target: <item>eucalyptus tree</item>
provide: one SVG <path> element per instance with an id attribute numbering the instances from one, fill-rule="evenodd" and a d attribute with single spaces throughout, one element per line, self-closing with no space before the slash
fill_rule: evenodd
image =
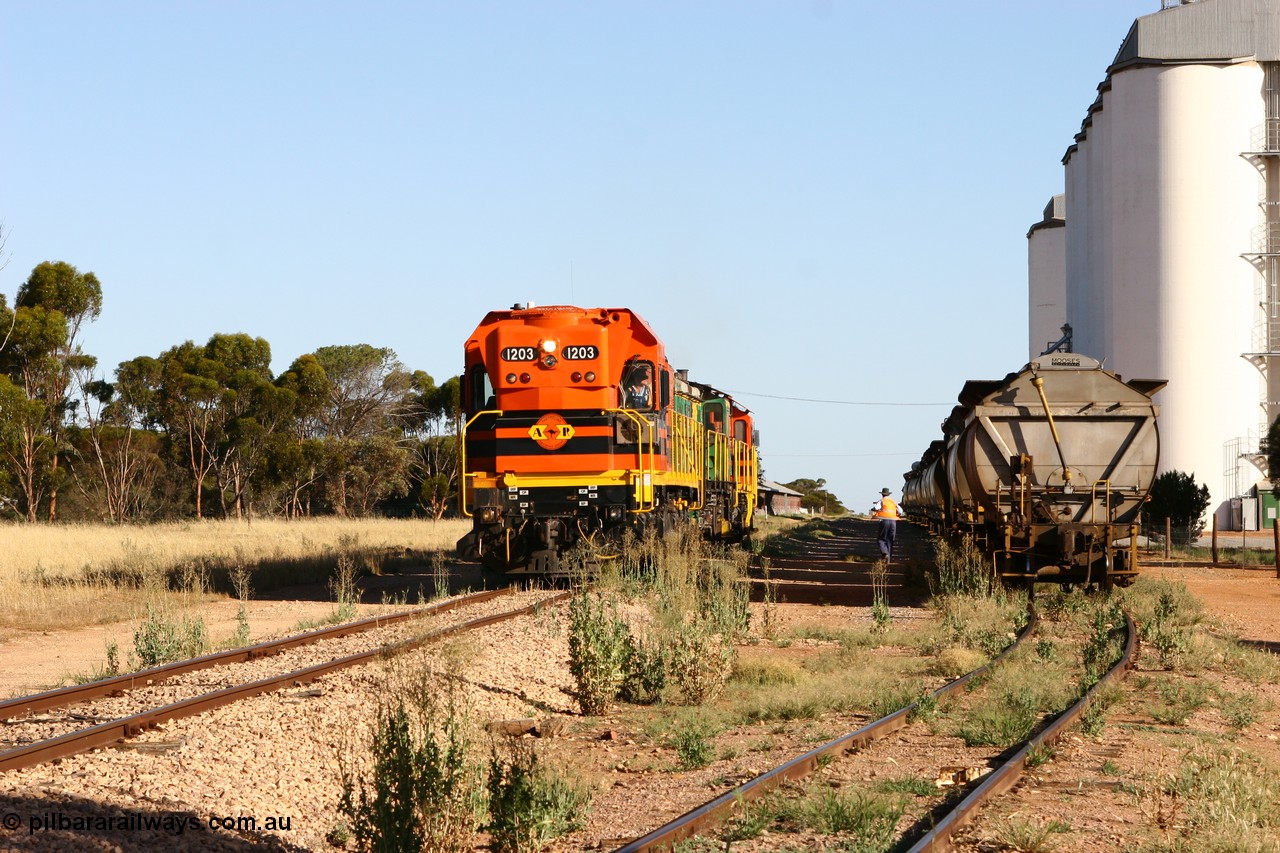
<path id="1" fill-rule="evenodd" d="M 103 299 L 101 286 L 94 272 L 82 273 L 69 263 L 58 261 L 38 264 L 19 290 L 15 302 L 15 310 L 19 317 L 25 312 L 45 314 L 35 322 L 49 328 L 38 333 L 45 350 L 29 353 L 23 388 L 30 398 L 41 397 L 46 419 L 45 429 L 49 440 L 48 517 L 51 521 L 57 517 L 57 495 L 61 479 L 59 468 L 60 452 L 65 449 L 65 432 L 75 410 L 75 403 L 70 394 L 73 373 L 78 370 L 93 369 L 97 359 L 82 352 L 78 339 L 84 324 L 97 319 L 101 313 Z M 53 326 L 62 325 L 62 333 L 54 333 Z M 15 323 L 15 334 L 20 335 Z"/>
<path id="2" fill-rule="evenodd" d="M 140 356 L 120 364 L 116 374 L 117 383 L 144 414 L 145 424 L 163 432 L 170 455 L 187 470 L 196 518 L 203 518 L 203 495 L 205 482 L 212 472 L 214 460 L 210 451 L 211 437 L 221 419 L 218 409 L 218 384 L 208 375 L 213 371 L 204 356 L 203 348 L 189 341 L 161 353 L 159 357 Z"/>
<path id="3" fill-rule="evenodd" d="M 73 431 L 72 447 L 79 460 L 74 479 L 80 491 L 102 519 L 120 523 L 141 518 L 153 507 L 154 488 L 166 466 L 159 453 L 159 441 L 156 433 L 142 428 L 144 414 L 123 385 L 115 385 L 94 377 L 89 371 L 77 371 L 76 378 L 80 399 L 80 423 Z"/>
<path id="4" fill-rule="evenodd" d="M 460 415 L 460 377 L 452 377 L 439 387 L 430 375 L 422 371 L 414 371 L 405 431 L 415 440 L 413 464 L 414 496 L 419 506 L 432 517 L 438 519 L 445 513 L 457 488 L 458 466 L 457 443 L 457 420 Z"/>
<path id="5" fill-rule="evenodd" d="M 140 357 L 121 364 L 116 381 L 145 413 L 146 422 L 165 432 L 173 456 L 187 469 L 197 518 L 205 516 L 204 491 L 211 486 L 216 492 L 224 515 L 243 513 L 244 491 L 265 459 L 268 437 L 285 424 L 292 413 L 293 392 L 273 386 L 270 371 L 270 346 L 264 339 L 241 334 L 214 334 L 204 346 L 189 341 L 165 351 L 158 358 Z"/>
<path id="6" fill-rule="evenodd" d="M 7 394 L 4 414 L 11 436 L 3 450 L 3 460 L 18 488 L 17 501 L 21 514 L 29 521 L 36 521 L 45 498 L 54 486 L 56 442 L 48 427 L 52 417 L 49 388 L 58 368 L 55 352 L 65 345 L 67 331 L 65 319 L 60 312 L 47 310 L 42 307 L 18 307 L 10 313 L 6 307 L 0 319 L 11 330 L 0 356 L 0 370 L 16 391 Z"/>
<path id="7" fill-rule="evenodd" d="M 238 519 L 245 513 L 245 492 L 265 462 L 270 437 L 287 426 L 294 416 L 298 396 L 293 390 L 274 384 L 270 369 L 270 345 L 263 339 L 241 334 L 213 336 L 205 347 L 205 355 L 216 368 L 216 376 L 221 388 L 222 428 L 214 447 L 214 471 L 224 516 L 230 515 L 232 507 Z"/>
<path id="8" fill-rule="evenodd" d="M 265 489 L 277 489 L 280 493 L 279 505 L 286 517 L 292 518 L 312 513 L 312 489 L 321 481 L 325 465 L 325 443 L 318 413 L 329 399 L 330 385 L 324 370 L 313 353 L 300 356 L 277 380 L 275 384 L 294 393 L 295 405 L 294 417 L 289 427 L 274 434 L 268 442 L 267 465 L 260 472 L 259 479 Z"/>
<path id="9" fill-rule="evenodd" d="M 407 490 L 408 449 L 404 446 L 402 424 L 411 402 L 412 378 L 390 348 L 376 348 L 366 344 L 321 347 L 314 354 L 315 361 L 323 370 L 329 389 L 323 402 L 311 417 L 311 429 L 324 442 L 326 461 L 325 479 L 326 495 L 333 511 L 340 515 L 368 512 L 377 501 Z"/>
<path id="10" fill-rule="evenodd" d="M 31 520 L 35 518 L 26 512 L 26 507 L 32 506 L 30 487 L 20 476 L 24 470 L 32 470 L 31 466 L 24 468 L 18 463 L 24 456 L 28 433 L 24 427 L 31 422 L 41 420 L 42 411 L 31 411 L 32 404 L 21 388 L 4 375 L 0 373 L 0 460 L 3 464 L 0 468 L 0 510 L 6 514 L 14 512 Z"/>

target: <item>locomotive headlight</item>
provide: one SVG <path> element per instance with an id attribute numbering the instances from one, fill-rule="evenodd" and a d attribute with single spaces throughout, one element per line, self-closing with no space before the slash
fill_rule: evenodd
<path id="1" fill-rule="evenodd" d="M 554 353 L 557 348 L 557 342 L 552 339 L 542 340 L 541 347 L 544 353 Z"/>
<path id="2" fill-rule="evenodd" d="M 541 363 L 544 368 L 553 368 L 557 363 L 557 357 L 549 353 L 542 356 Z"/>

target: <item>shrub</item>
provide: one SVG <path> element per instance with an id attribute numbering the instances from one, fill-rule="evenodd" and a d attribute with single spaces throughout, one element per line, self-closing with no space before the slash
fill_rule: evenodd
<path id="1" fill-rule="evenodd" d="M 938 597 L 953 596 L 985 596 L 990 594 L 993 588 L 993 572 L 970 536 L 965 536 L 958 543 L 953 544 L 944 539 L 937 539 L 934 543 L 936 574 L 929 577 L 930 594 Z"/>
<path id="2" fill-rule="evenodd" d="M 736 657 L 736 650 L 730 638 L 715 631 L 706 621 L 695 619 L 679 634 L 672 639 L 669 664 L 671 678 L 687 703 L 697 705 L 713 699 L 721 693 L 732 671 Z"/>
<path id="3" fill-rule="evenodd" d="M 578 688 L 577 697 L 583 713 L 589 715 L 602 714 L 610 708 L 618 696 L 624 682 L 630 633 L 626 625 L 618 616 L 612 603 L 607 610 L 602 597 L 583 588 L 570 599 L 570 632 L 569 637 L 570 669 Z"/>
<path id="4" fill-rule="evenodd" d="M 137 657 L 142 667 L 147 668 L 198 656 L 205 653 L 208 648 L 207 633 L 203 619 L 199 617 L 191 618 L 185 616 L 176 620 L 149 607 L 147 618 L 134 632 L 134 646 Z"/>
<path id="5" fill-rule="evenodd" d="M 1161 666 L 1167 669 L 1175 669 L 1187 651 L 1190 644 L 1190 633 L 1178 623 L 1179 610 L 1176 597 L 1171 589 L 1163 589 L 1158 596 L 1151 618 L 1141 626 L 1140 635 L 1156 653 Z"/>
<path id="6" fill-rule="evenodd" d="M 345 552 L 338 555 L 336 569 L 329 583 L 329 587 L 337 604 L 337 608 L 334 619 L 338 622 L 344 622 L 355 618 L 357 614 L 358 591 L 356 587 L 357 569 L 354 558 Z M 342 541 L 343 547 L 350 547 L 349 537 L 343 536 Z"/>
<path id="7" fill-rule="evenodd" d="M 1092 632 L 1088 641 L 1082 651 L 1083 672 L 1080 682 L 1080 689 L 1082 693 L 1096 684 L 1119 658 L 1122 638 L 1119 633 L 1124 625 L 1124 618 L 1118 601 L 1111 601 L 1096 610 L 1093 615 Z"/>
<path id="8" fill-rule="evenodd" d="M 534 747 L 527 741 L 509 739 L 508 744 L 508 757 L 500 757 L 496 748 L 491 758 L 488 785 L 490 821 L 487 828 L 491 835 L 492 848 L 503 853 L 524 853 L 538 850 L 546 841 L 580 828 L 589 803 L 589 793 L 563 776 L 540 765 Z"/>
<path id="9" fill-rule="evenodd" d="M 671 733 L 671 743 L 677 754 L 679 765 L 682 769 L 689 770 L 705 767 L 714 760 L 715 752 L 714 743 L 709 739 L 714 733 L 709 725 L 699 722 L 690 722 Z"/>
<path id="10" fill-rule="evenodd" d="M 1208 485 L 1197 485 L 1193 474 L 1172 470 L 1159 475 L 1153 483 L 1145 510 L 1149 522 L 1162 525 L 1167 518 L 1173 528 L 1186 529 L 1188 545 L 1204 531 L 1204 514 L 1211 501 Z"/>
<path id="11" fill-rule="evenodd" d="M 371 745 L 373 766 L 368 774 L 343 765 L 340 809 L 349 822 L 349 830 L 359 849 L 375 851 L 455 851 L 471 849 L 473 836 L 483 811 L 482 767 L 469 759 L 471 744 L 467 731 L 466 717 L 452 688 L 441 691 L 425 683 L 399 693 L 379 710 Z"/>
<path id="12" fill-rule="evenodd" d="M 873 596 L 872 613 L 875 626 L 877 631 L 881 633 L 888 631 L 892 617 L 887 598 L 888 576 L 888 567 L 885 561 L 881 560 L 875 563 L 870 572 L 873 589 Z"/>
<path id="13" fill-rule="evenodd" d="M 624 642 L 625 649 L 624 660 L 624 678 L 620 688 L 619 696 L 625 701 L 637 704 L 651 704 L 658 701 L 666 684 L 667 651 L 658 643 L 647 644 L 628 634 Z"/>

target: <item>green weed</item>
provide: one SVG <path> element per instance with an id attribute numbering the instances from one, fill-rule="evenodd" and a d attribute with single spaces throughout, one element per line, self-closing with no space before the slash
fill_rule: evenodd
<path id="1" fill-rule="evenodd" d="M 500 755 L 496 747 L 491 759 L 488 785 L 490 818 L 487 828 L 490 833 L 492 849 L 506 853 L 531 853 L 540 849 L 549 840 L 581 828 L 590 800 L 589 791 L 564 775 L 541 764 L 532 743 L 511 738 L 507 743 L 506 755 Z"/>

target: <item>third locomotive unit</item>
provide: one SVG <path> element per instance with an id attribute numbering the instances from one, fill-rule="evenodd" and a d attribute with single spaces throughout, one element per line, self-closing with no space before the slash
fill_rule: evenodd
<path id="1" fill-rule="evenodd" d="M 1061 352 L 1043 355 L 1001 380 L 972 380 L 963 385 L 958 404 L 943 424 L 943 438 L 933 443 L 905 477 L 902 505 L 910 517 L 925 523 L 937 534 L 969 537 L 990 558 L 995 576 L 1012 585 L 1039 580 L 1102 586 L 1127 585 L 1135 578 L 1140 513 L 1157 473 L 1159 444 L 1156 407 L 1150 398 L 1167 383 L 1159 380 L 1124 380 L 1085 355 Z"/>
<path id="2" fill-rule="evenodd" d="M 644 320 L 629 309 L 519 306 L 489 313 L 466 342 L 460 441 L 460 509 L 473 520 L 472 530 L 457 543 L 460 556 L 481 559 L 489 567 L 509 572 L 556 573 L 563 550 L 580 543 L 599 552 L 609 551 L 627 531 L 662 535 L 692 520 L 711 538 L 740 539 L 751 529 L 757 494 L 758 465 L 752 415 L 727 394 L 689 379 L 670 365 L 664 345 Z"/>

